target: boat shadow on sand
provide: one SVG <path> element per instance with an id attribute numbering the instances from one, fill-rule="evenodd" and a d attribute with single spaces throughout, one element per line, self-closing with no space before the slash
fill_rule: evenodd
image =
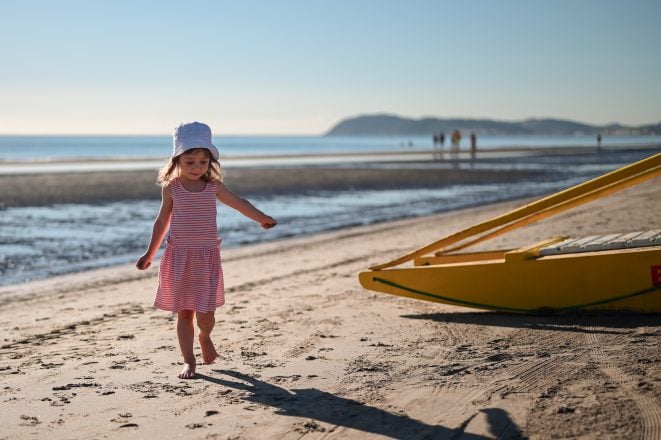
<path id="1" fill-rule="evenodd" d="M 404 318 L 435 321 L 436 322 L 503 327 L 524 328 L 535 330 L 546 330 L 606 334 L 630 334 L 632 329 L 644 327 L 654 327 L 661 326 L 661 314 L 642 314 L 622 312 L 590 312 L 563 314 L 548 316 L 526 315 L 484 311 L 486 312 L 430 313 L 401 315 Z"/>
<path id="2" fill-rule="evenodd" d="M 211 370 L 230 378 L 221 378 L 198 374 L 198 378 L 229 388 L 249 392 L 242 400 L 275 408 L 278 415 L 291 416 L 328 423 L 334 427 L 339 426 L 398 439 L 416 438 L 421 439 L 442 439 L 459 438 L 472 440 L 490 438 L 464 432 L 467 422 L 455 430 L 438 425 L 430 425 L 402 414 L 396 414 L 321 390 L 314 388 L 286 389 L 245 374 L 230 370 Z M 498 432 L 505 428 L 509 431 L 518 429 L 505 411 L 497 408 L 481 409 L 485 416 L 491 432 Z M 311 431 L 327 429 L 309 421 L 303 426 Z"/>

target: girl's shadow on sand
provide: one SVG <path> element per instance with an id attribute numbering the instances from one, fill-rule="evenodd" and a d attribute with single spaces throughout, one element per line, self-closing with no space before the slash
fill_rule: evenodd
<path id="1" fill-rule="evenodd" d="M 398 439 L 448 439 L 452 438 L 473 439 L 492 438 L 463 433 L 466 423 L 456 430 L 437 425 L 430 425 L 403 415 L 395 414 L 320 390 L 313 388 L 294 389 L 288 390 L 235 371 L 227 370 L 211 370 L 233 378 L 228 380 L 200 374 L 196 377 L 227 387 L 249 392 L 248 396 L 243 397 L 244 400 L 275 408 L 277 414 L 318 420 L 334 426 L 341 426 Z M 499 414 L 500 418 L 496 420 L 485 410 L 487 420 L 494 429 L 496 424 L 502 429 L 503 423 L 503 414 Z M 511 429 L 513 424 L 505 412 L 506 425 Z"/>

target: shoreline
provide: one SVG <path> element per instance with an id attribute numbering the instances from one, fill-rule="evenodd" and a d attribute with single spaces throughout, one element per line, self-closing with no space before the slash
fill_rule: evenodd
<path id="1" fill-rule="evenodd" d="M 221 155 L 221 163 L 228 167 L 250 167 L 324 165 L 372 163 L 406 162 L 432 159 L 434 149 L 411 149 L 413 150 L 321 153 L 233 155 L 229 156 Z M 134 157 L 84 157 L 80 158 L 72 157 L 22 160 L 0 159 L 0 176 L 10 175 L 104 171 L 149 170 L 160 169 L 166 162 L 168 157 L 157 157 L 138 156 Z M 536 147 L 528 146 L 478 148 L 477 154 L 479 160 L 536 155 L 568 155 L 605 153 L 623 150 L 630 151 L 661 150 L 661 144 L 653 143 L 606 145 L 600 148 L 593 146 L 577 145 Z M 460 160 L 470 160 L 470 150 L 465 145 L 458 153 Z M 452 163 L 450 156 L 450 147 L 446 146 L 443 150 L 445 157 L 445 163 Z"/>
<path id="2" fill-rule="evenodd" d="M 390 220 L 413 217 L 524 197 L 532 197 L 559 190 L 639 158 L 640 153 L 619 153 L 600 156 L 586 155 L 554 158 L 547 156 L 495 163 L 460 163 L 457 168 L 438 162 L 392 163 L 388 165 L 358 164 L 331 167 L 239 168 L 229 170 L 226 181 L 230 188 L 280 219 L 283 227 L 267 235 L 271 240 L 299 234 L 304 235 L 362 224 L 375 224 Z M 128 262 L 149 235 L 160 196 L 154 173 L 135 171 L 13 176 L 0 176 L 2 217 L 0 221 L 0 268 L 1 284 L 19 283 L 27 280 Z M 261 240 L 261 235 L 254 235 L 251 223 L 231 210 L 219 213 L 218 221 L 224 236 L 224 249 Z"/>
<path id="3" fill-rule="evenodd" d="M 651 142 L 607 144 L 602 146 L 577 144 L 573 145 L 553 145 L 537 146 L 533 145 L 482 147 L 478 146 L 478 152 L 486 153 L 538 153 L 542 154 L 555 153 L 568 153 L 595 152 L 600 149 L 606 151 L 624 149 L 648 149 L 661 148 L 661 143 Z M 277 159 L 336 156 L 359 157 L 370 156 L 425 155 L 430 155 L 434 150 L 430 148 L 403 148 L 399 150 L 356 151 L 350 152 L 343 151 L 315 153 L 287 153 L 265 154 L 231 155 L 220 154 L 220 160 L 268 159 L 270 158 Z M 67 157 L 37 158 L 24 160 L 6 159 L 0 158 L 0 164 L 54 163 L 97 162 L 111 161 L 116 162 L 131 161 L 135 160 L 142 161 L 164 160 L 168 157 L 144 156 L 132 156 L 100 157 L 90 156 L 88 157 Z M 470 147 L 463 144 L 460 153 L 469 154 Z M 451 145 L 444 145 L 444 152 L 448 154 Z"/>
<path id="4" fill-rule="evenodd" d="M 427 223 L 438 218 L 451 217 L 472 217 L 474 212 L 478 213 L 496 211 L 502 211 L 521 206 L 545 196 L 541 195 L 533 197 L 528 196 L 504 201 L 499 201 L 419 216 L 377 222 L 368 224 L 328 230 L 304 235 L 300 237 L 285 237 L 258 243 L 252 243 L 224 249 L 223 255 L 230 253 L 232 260 L 241 260 L 256 255 L 262 256 L 284 247 L 308 247 L 312 244 L 331 242 L 338 237 L 352 236 L 406 227 L 420 223 Z M 638 207 L 625 216 L 635 224 L 645 224 L 647 229 L 661 229 L 661 195 L 654 192 L 655 185 L 661 179 L 657 178 L 639 185 L 642 190 L 624 190 L 625 193 L 631 192 L 636 196 L 626 203 L 633 204 L 633 200 L 640 200 L 640 206 L 653 208 L 646 211 Z M 20 291 L 31 290 L 37 286 L 63 282 L 67 284 L 70 280 L 86 279 L 89 275 L 93 278 L 101 277 L 116 270 L 134 272 L 134 266 L 131 262 L 60 274 L 45 278 L 0 286 L 0 305 L 2 304 L 3 296 L 16 290 Z M 601 221 L 589 228 L 577 223 L 577 231 L 580 235 L 607 234 L 617 232 L 607 221 Z M 512 240 L 508 238 L 497 238 L 487 241 L 496 245 L 503 243 L 515 243 L 507 246 L 519 246 L 525 244 L 525 239 Z M 479 251 L 489 248 L 490 244 L 481 244 L 470 248 Z M 611 205 L 611 203 L 598 200 L 595 204 L 602 207 Z M 558 216 L 561 218 L 574 216 L 571 212 Z M 585 216 L 586 207 L 579 207 L 580 212 Z M 154 261 L 153 266 L 158 268 L 159 258 Z M 146 274 L 136 278 L 146 278 Z M 625 232 L 633 232 L 632 228 Z M 657 218 L 654 213 L 660 213 Z M 549 228 L 553 230 L 561 230 L 556 228 Z M 543 222 L 544 226 L 549 221 Z"/>
<path id="5" fill-rule="evenodd" d="M 435 188 L 449 185 L 490 184 L 536 181 L 553 178 L 553 173 L 562 172 L 555 157 L 569 164 L 574 160 L 594 163 L 629 162 L 624 157 L 640 158 L 644 154 L 658 153 L 658 148 L 647 148 L 603 150 L 602 154 L 595 153 L 594 148 L 581 149 L 579 153 L 570 154 L 564 147 L 560 153 L 541 154 L 537 148 L 517 157 L 493 158 L 478 156 L 477 160 L 433 161 L 428 151 L 424 159 L 414 156 L 406 160 L 395 160 L 396 156 L 386 156 L 374 161 L 357 160 L 358 156 L 347 162 L 307 164 L 283 163 L 276 166 L 236 166 L 230 162 L 225 165 L 225 183 L 233 190 L 242 195 L 297 193 L 312 191 L 411 189 Z M 53 165 L 62 168 L 56 172 L 26 173 L 16 169 L 10 174 L 0 173 L 0 208 L 28 206 L 41 206 L 62 203 L 100 203 L 127 200 L 156 200 L 160 198 L 160 189 L 156 183 L 157 168 L 113 170 L 109 169 L 70 171 L 68 162 Z M 545 166 L 545 161 L 554 162 L 555 169 Z M 322 155 L 334 159 L 337 155 Z"/>
<path id="6" fill-rule="evenodd" d="M 257 439 L 331 435 L 351 439 L 475 436 L 633 438 L 658 429 L 661 388 L 659 381 L 661 319 L 658 315 L 578 314 L 547 317 L 509 315 L 412 300 L 363 290 L 357 281 L 357 272 L 521 205 L 524 199 L 399 221 L 359 227 L 223 251 L 227 304 L 218 310 L 214 340 L 222 357 L 213 365 L 198 365 L 198 379 L 184 381 L 176 378 L 180 363 L 173 315 L 152 308 L 156 283 L 156 265 L 144 273 L 125 265 L 0 288 L 0 370 L 4 436 L 69 438 L 73 432 L 86 439 L 109 435 L 120 439 L 138 436 Z M 660 227 L 661 201 L 656 179 L 489 241 L 475 250 L 517 247 L 557 234 L 588 235 Z"/>

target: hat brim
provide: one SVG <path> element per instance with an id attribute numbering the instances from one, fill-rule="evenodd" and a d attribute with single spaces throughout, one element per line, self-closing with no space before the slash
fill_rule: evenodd
<path id="1" fill-rule="evenodd" d="M 210 151 L 214 159 L 219 160 L 219 151 L 215 145 L 211 144 L 209 145 L 203 145 L 184 147 L 180 147 L 176 148 L 172 158 L 179 156 L 187 151 L 200 148 L 206 149 Z"/>

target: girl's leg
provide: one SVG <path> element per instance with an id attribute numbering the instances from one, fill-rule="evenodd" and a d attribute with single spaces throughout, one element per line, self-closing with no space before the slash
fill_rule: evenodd
<path id="1" fill-rule="evenodd" d="M 219 356 L 211 339 L 211 332 L 215 323 L 215 311 L 205 313 L 197 312 L 197 323 L 200 330 L 199 335 L 199 340 L 202 350 L 202 354 L 205 364 L 212 364 L 218 356 Z"/>
<path id="2" fill-rule="evenodd" d="M 195 312 L 191 310 L 183 310 L 178 312 L 177 331 L 179 341 L 180 349 L 184 359 L 184 367 L 177 377 L 184 379 L 195 377 L 196 362 L 193 350 L 194 332 L 194 327 L 193 320 Z"/>

